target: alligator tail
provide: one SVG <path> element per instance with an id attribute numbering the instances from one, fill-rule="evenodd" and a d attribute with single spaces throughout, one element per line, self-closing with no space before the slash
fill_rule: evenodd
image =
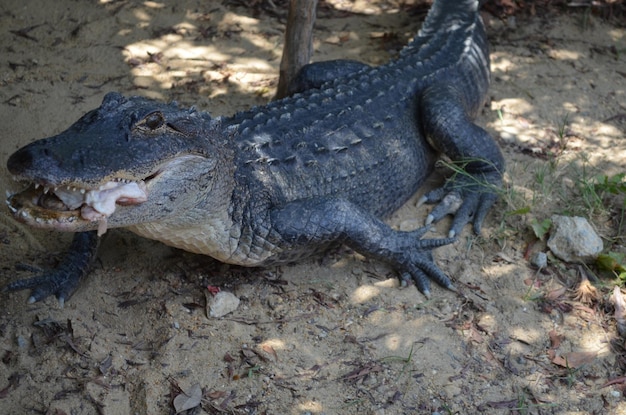
<path id="1" fill-rule="evenodd" d="M 477 14 L 480 4 L 480 0 L 435 0 L 430 10 L 418 35 L 420 37 L 428 37 L 442 30 L 454 30 L 460 25 L 477 19 Z"/>

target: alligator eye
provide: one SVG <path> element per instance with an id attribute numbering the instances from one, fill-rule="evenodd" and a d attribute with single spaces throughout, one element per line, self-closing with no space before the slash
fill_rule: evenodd
<path id="1" fill-rule="evenodd" d="M 165 123 L 164 117 L 161 112 L 154 112 L 149 114 L 140 122 L 138 126 L 151 130 L 156 130 L 162 127 Z"/>

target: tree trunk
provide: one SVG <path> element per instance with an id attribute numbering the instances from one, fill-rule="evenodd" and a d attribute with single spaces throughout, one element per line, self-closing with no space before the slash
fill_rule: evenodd
<path id="1" fill-rule="evenodd" d="M 284 46 L 280 68 L 276 99 L 285 98 L 288 86 L 295 77 L 300 69 L 309 62 L 312 52 L 312 35 L 316 12 L 317 0 L 290 0 L 289 7 Z"/>

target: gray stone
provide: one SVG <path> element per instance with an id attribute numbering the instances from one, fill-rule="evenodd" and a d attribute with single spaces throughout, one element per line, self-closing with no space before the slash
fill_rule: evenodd
<path id="1" fill-rule="evenodd" d="M 532 265 L 538 268 L 543 268 L 547 266 L 547 257 L 546 253 L 542 252 L 537 252 L 531 256 L 531 260 L 530 260 Z"/>
<path id="2" fill-rule="evenodd" d="M 238 308 L 240 301 L 238 297 L 233 294 L 229 292 L 223 291 L 219 291 L 216 295 L 209 299 L 209 316 L 215 318 L 219 318 L 224 316 L 234 311 Z"/>
<path id="3" fill-rule="evenodd" d="M 590 262 L 596 259 L 603 249 L 603 243 L 601 239 L 585 218 L 554 215 L 551 218 L 552 224 L 550 235 L 547 245 L 555 256 L 567 262 Z"/>

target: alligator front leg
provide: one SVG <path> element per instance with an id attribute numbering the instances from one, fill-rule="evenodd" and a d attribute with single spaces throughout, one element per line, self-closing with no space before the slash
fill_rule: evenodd
<path id="1" fill-rule="evenodd" d="M 365 256 L 375 258 L 391 265 L 398 273 L 404 286 L 413 279 L 418 289 L 427 297 L 431 296 L 429 278 L 445 288 L 454 290 L 452 283 L 433 261 L 432 249 L 454 242 L 455 238 L 433 239 L 421 239 L 428 229 L 427 227 L 410 232 L 395 231 L 374 216 L 348 201 L 341 199 L 310 199 L 288 203 L 284 208 L 273 211 L 271 215 L 274 226 L 284 242 L 283 248 L 296 252 L 309 251 L 335 243 L 343 243 Z"/>
<path id="2" fill-rule="evenodd" d="M 15 291 L 25 289 L 32 289 L 31 295 L 28 300 L 30 304 L 44 299 L 53 294 L 57 297 L 61 306 L 72 294 L 77 289 L 81 279 L 89 273 L 91 266 L 96 255 L 100 237 L 99 239 L 95 230 L 90 232 L 83 232 L 75 234 L 69 250 L 62 259 L 57 267 L 53 269 L 45 271 L 40 275 L 32 278 L 15 281 L 4 287 L 3 291 Z"/>
<path id="3" fill-rule="evenodd" d="M 420 100 L 421 120 L 424 131 L 431 146 L 448 157 L 461 169 L 448 180 L 445 185 L 428 193 L 419 202 L 438 203 L 428 217 L 426 223 L 436 222 L 448 214 L 455 214 L 449 233 L 450 238 L 458 235 L 467 223 L 472 222 L 475 233 L 479 235 L 484 218 L 497 199 L 499 190 L 502 185 L 502 178 L 505 163 L 500 149 L 489 133 L 474 123 L 470 114 L 471 110 L 462 95 L 453 84 L 435 85 L 424 90 Z"/>

